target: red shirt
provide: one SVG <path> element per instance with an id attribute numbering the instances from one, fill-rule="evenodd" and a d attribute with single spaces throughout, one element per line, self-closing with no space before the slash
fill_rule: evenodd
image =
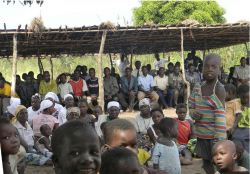
<path id="1" fill-rule="evenodd" d="M 81 97 L 83 94 L 83 87 L 84 83 L 83 85 L 83 80 L 81 79 L 77 81 L 70 80 L 69 83 L 71 84 L 73 91 L 74 95 L 77 96 Z"/>
<path id="2" fill-rule="evenodd" d="M 188 144 L 189 138 L 191 134 L 191 128 L 190 124 L 187 120 L 183 121 L 182 121 L 178 119 L 176 119 L 178 127 L 178 133 L 177 140 L 178 144 Z"/>

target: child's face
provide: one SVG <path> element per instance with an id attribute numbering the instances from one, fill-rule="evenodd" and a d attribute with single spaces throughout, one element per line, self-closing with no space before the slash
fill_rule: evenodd
<path id="1" fill-rule="evenodd" d="M 128 159 L 121 160 L 115 168 L 114 171 L 114 173 L 121 174 L 142 174 L 142 170 L 139 163 L 137 158 L 133 157 L 132 157 Z"/>
<path id="2" fill-rule="evenodd" d="M 79 106 L 81 114 L 86 114 L 88 109 L 88 107 L 86 103 L 82 102 L 83 103 L 79 103 Z"/>
<path id="3" fill-rule="evenodd" d="M 208 59 L 204 61 L 203 70 L 203 75 L 206 80 L 211 80 L 217 78 L 219 74 L 220 70 L 220 63 L 218 59 L 214 58 L 209 58 L 211 59 Z"/>
<path id="4" fill-rule="evenodd" d="M 64 142 L 61 146 L 62 153 L 59 156 L 57 160 L 55 156 L 54 159 L 53 158 L 57 173 L 64 174 L 97 174 L 100 168 L 101 163 L 100 148 L 99 140 L 97 135 L 90 131 L 90 132 L 86 133 L 81 131 L 83 130 L 79 130 L 73 133 L 73 135 L 69 137 L 68 136 L 64 138 Z"/>
<path id="5" fill-rule="evenodd" d="M 234 166 L 235 161 L 237 158 L 237 157 L 236 153 L 233 153 L 232 149 L 224 144 L 221 144 L 217 146 L 213 153 L 213 160 L 219 171 L 226 171 L 233 166 Z"/>
<path id="6" fill-rule="evenodd" d="M 178 119 L 182 121 L 184 121 L 186 117 L 187 111 L 187 109 L 185 108 L 179 108 L 176 112 L 178 116 Z"/>
<path id="7" fill-rule="evenodd" d="M 109 142 L 108 146 L 112 148 L 117 147 L 123 147 L 127 148 L 131 150 L 137 154 L 137 144 L 136 135 L 136 131 L 132 130 L 114 130 L 114 133 L 113 133 L 111 142 Z"/>
<path id="8" fill-rule="evenodd" d="M 248 93 L 244 93 L 240 95 L 241 104 L 244 106 L 250 107 L 248 106 L 250 106 L 249 99 L 249 95 L 250 97 L 249 91 Z"/>
<path id="9" fill-rule="evenodd" d="M 98 116 L 102 114 L 102 109 L 100 107 L 96 107 L 93 111 L 93 114 L 96 116 Z"/>
<path id="10" fill-rule="evenodd" d="M 16 154 L 18 151 L 20 146 L 20 142 L 19 135 L 16 128 L 10 124 L 2 124 L 0 127 L 0 141 L 1 145 L 2 153 L 7 155 L 12 154 Z"/>
<path id="11" fill-rule="evenodd" d="M 152 113 L 152 119 L 154 123 L 154 124 L 158 125 L 163 117 L 164 117 L 162 113 L 158 111 L 156 111 Z"/>
<path id="12" fill-rule="evenodd" d="M 52 132 L 51 128 L 47 125 L 43 125 L 43 132 L 44 136 L 49 136 L 53 133 Z"/>

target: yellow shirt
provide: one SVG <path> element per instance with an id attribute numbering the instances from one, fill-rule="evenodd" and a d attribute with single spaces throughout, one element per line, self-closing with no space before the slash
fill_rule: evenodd
<path id="1" fill-rule="evenodd" d="M 56 81 L 52 80 L 51 79 L 49 83 L 48 81 L 48 83 L 43 80 L 40 82 L 39 91 L 39 92 L 41 95 L 45 95 L 49 92 L 54 92 L 56 94 L 58 93 L 58 89 L 57 86 Z"/>
<path id="2" fill-rule="evenodd" d="M 146 151 L 144 149 L 138 148 L 138 151 L 137 156 L 140 164 L 143 165 L 150 159 L 150 154 Z"/>
<path id="3" fill-rule="evenodd" d="M 2 94 L 10 97 L 11 95 L 11 87 L 8 83 L 4 83 L 4 87 L 2 88 L 0 88 L 0 94 Z"/>
<path id="4" fill-rule="evenodd" d="M 226 126 L 227 130 L 231 128 L 232 128 L 233 125 L 235 121 L 236 110 L 237 111 L 241 109 L 241 106 L 240 99 L 234 99 L 229 101 L 228 100 L 225 104 L 226 118 Z"/>

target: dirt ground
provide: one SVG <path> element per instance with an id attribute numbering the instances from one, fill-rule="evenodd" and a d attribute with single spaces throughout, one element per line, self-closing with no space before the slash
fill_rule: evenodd
<path id="1" fill-rule="evenodd" d="M 192 165 L 184 166 L 182 166 L 182 174 L 205 174 L 205 172 L 201 169 L 202 163 L 201 159 L 199 159 L 195 158 Z M 41 167 L 37 166 L 28 166 L 26 169 L 25 174 L 54 174 L 53 168 L 50 166 L 45 166 Z M 169 109 L 167 109 L 163 110 L 165 116 L 168 117 L 172 117 L 172 118 L 176 117 L 175 109 L 171 108 Z M 122 112 L 119 117 L 122 118 L 129 119 L 133 119 L 133 117 L 139 112 L 134 112 L 130 113 L 126 112 Z"/>

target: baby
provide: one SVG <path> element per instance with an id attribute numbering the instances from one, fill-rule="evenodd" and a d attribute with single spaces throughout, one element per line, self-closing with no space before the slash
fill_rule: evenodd
<path id="1" fill-rule="evenodd" d="M 52 150 L 53 153 L 52 160 L 54 164 L 55 172 L 57 174 L 97 174 L 99 171 L 101 163 L 100 146 L 99 139 L 95 131 L 89 124 L 78 121 L 71 121 L 67 122 L 58 128 L 53 134 L 51 142 Z"/>

